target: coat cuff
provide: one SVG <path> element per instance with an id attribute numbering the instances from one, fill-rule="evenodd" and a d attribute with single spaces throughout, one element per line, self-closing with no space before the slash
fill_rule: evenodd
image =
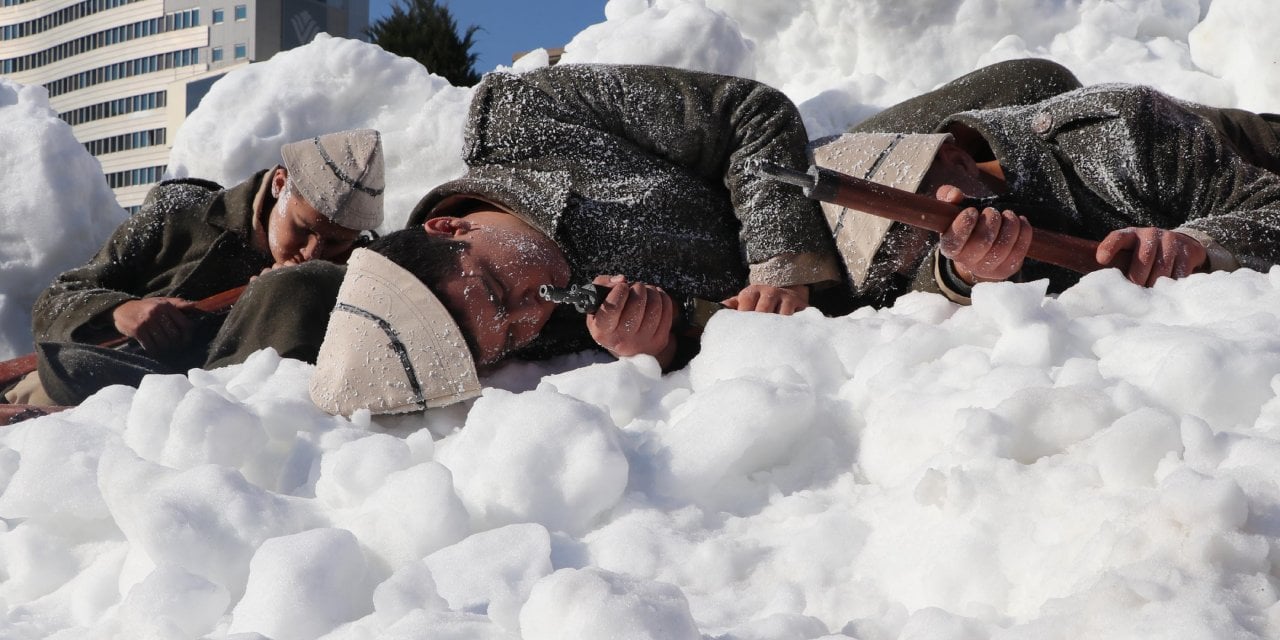
<path id="1" fill-rule="evenodd" d="M 136 296 L 116 291 L 102 290 L 94 295 L 92 300 L 86 302 L 71 312 L 63 314 L 45 334 L 36 338 L 42 341 L 90 342 L 102 339 L 104 335 L 110 337 L 115 330 L 112 314 L 116 307 L 127 302 L 140 299 Z"/>
<path id="2" fill-rule="evenodd" d="M 833 256 L 826 254 L 805 252 L 807 253 L 792 253 L 777 255 L 763 262 L 750 265 L 749 280 L 750 284 L 760 284 L 778 287 L 786 287 L 804 284 L 822 286 L 838 283 L 840 279 L 840 273 Z"/>
<path id="3" fill-rule="evenodd" d="M 1210 236 L 1202 231 L 1187 227 L 1174 228 L 1175 232 L 1184 234 L 1194 239 L 1203 245 L 1207 253 L 1209 270 L 1216 271 L 1234 271 L 1241 266 L 1238 258 Z"/>
<path id="4" fill-rule="evenodd" d="M 933 252 L 933 263 L 934 279 L 941 293 L 952 302 L 963 305 L 971 305 L 972 286 L 968 285 L 955 271 L 951 260 L 941 255 L 936 247 Z"/>

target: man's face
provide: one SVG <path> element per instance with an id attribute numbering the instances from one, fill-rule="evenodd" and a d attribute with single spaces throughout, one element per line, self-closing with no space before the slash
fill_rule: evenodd
<path id="1" fill-rule="evenodd" d="M 941 186 L 948 185 L 959 187 L 967 196 L 978 197 L 993 195 L 991 189 L 981 181 L 977 165 L 972 156 L 954 143 L 946 142 L 941 145 L 934 160 L 917 191 L 932 197 Z"/>
<path id="2" fill-rule="evenodd" d="M 556 306 L 537 295 L 541 285 L 567 286 L 571 271 L 561 251 L 549 238 L 509 214 L 497 212 L 475 212 L 463 218 L 434 218 L 425 225 L 429 233 L 446 234 L 468 245 L 460 257 L 460 274 L 447 281 L 436 293 L 443 304 L 453 312 L 465 334 L 471 337 L 479 352 L 477 357 L 479 365 L 493 364 L 515 350 L 530 343 L 545 326 Z"/>
<path id="3" fill-rule="evenodd" d="M 292 188 L 291 184 L 278 172 L 274 178 L 280 185 L 278 199 L 269 216 L 267 223 L 267 239 L 270 252 L 277 265 L 297 264 L 315 259 L 345 261 L 359 235 L 359 231 L 340 226 L 318 212 Z"/>

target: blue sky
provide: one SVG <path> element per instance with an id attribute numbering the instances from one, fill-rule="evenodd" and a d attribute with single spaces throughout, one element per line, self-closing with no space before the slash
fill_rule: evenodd
<path id="1" fill-rule="evenodd" d="M 489 71 L 499 64 L 510 65 L 512 53 L 544 47 L 551 48 L 562 46 L 586 26 L 603 21 L 605 0 L 444 0 L 462 30 L 473 23 L 484 29 L 476 35 L 477 44 L 472 50 L 480 56 L 475 68 L 481 72 Z M 391 0 L 370 0 L 370 22 L 374 21 L 390 13 Z"/>

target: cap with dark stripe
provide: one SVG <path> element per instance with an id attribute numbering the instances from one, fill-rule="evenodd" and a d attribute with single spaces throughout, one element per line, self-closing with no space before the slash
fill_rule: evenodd
<path id="1" fill-rule="evenodd" d="M 384 165 L 383 152 L 379 132 L 369 129 L 358 129 L 327 134 L 284 145 L 281 149 L 285 167 L 297 193 L 319 212 L 335 223 L 350 229 L 367 230 L 378 228 L 383 219 Z"/>

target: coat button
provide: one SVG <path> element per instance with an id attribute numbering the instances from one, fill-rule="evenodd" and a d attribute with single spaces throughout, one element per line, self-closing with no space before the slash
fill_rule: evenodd
<path id="1" fill-rule="evenodd" d="M 1040 135 L 1047 135 L 1053 128 L 1053 117 L 1047 112 L 1042 111 L 1034 116 L 1031 122 L 1031 127 L 1034 132 Z"/>

